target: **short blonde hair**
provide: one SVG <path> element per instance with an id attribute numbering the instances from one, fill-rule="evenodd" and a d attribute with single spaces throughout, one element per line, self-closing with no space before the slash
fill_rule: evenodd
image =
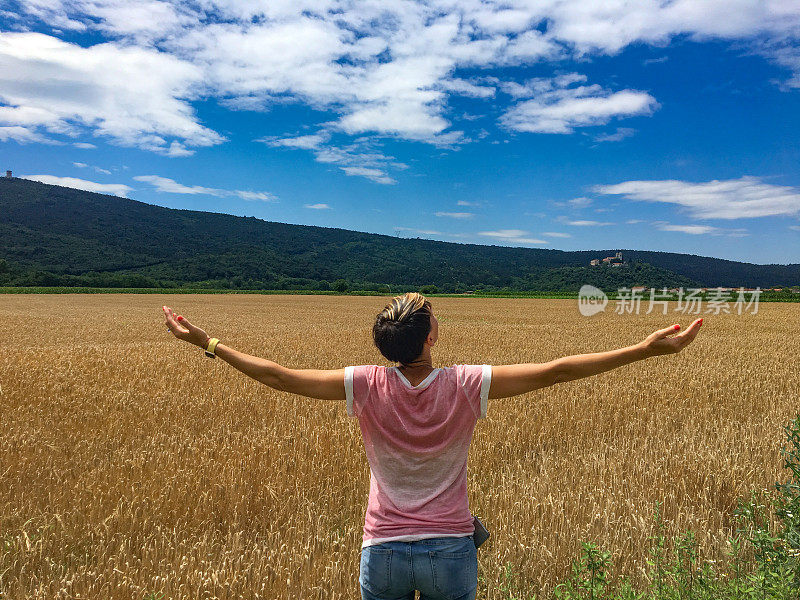
<path id="1" fill-rule="evenodd" d="M 426 303 L 430 304 L 424 296 L 416 292 L 411 292 L 393 298 L 391 302 L 386 306 L 380 314 L 387 319 L 394 321 L 402 321 L 410 314 L 423 308 Z"/>

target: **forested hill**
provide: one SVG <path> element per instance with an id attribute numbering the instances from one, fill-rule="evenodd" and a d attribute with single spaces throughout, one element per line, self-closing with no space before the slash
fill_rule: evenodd
<path id="1" fill-rule="evenodd" d="M 271 289 L 328 289 L 335 283 L 338 288 L 377 289 L 388 284 L 393 290 L 434 284 L 442 291 L 507 288 L 523 291 L 575 291 L 586 282 L 607 289 L 636 285 L 659 287 L 697 286 L 763 287 L 800 284 L 800 265 L 759 265 L 684 254 L 622 249 L 626 267 L 588 267 L 589 260 L 612 255 L 618 249 L 572 252 L 533 248 L 513 248 L 410 239 L 331 228 L 285 224 L 223 214 L 164 208 L 133 200 L 19 179 L 0 178 L 0 233 L 4 242 L 0 254 L 0 285 L 78 285 L 156 287 L 191 284 L 196 286 Z"/>

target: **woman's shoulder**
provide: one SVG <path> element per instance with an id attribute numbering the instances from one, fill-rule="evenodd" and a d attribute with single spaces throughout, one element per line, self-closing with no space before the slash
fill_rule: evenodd
<path id="1" fill-rule="evenodd" d="M 354 377 L 358 376 L 363 377 L 369 380 L 382 379 L 386 377 L 387 367 L 382 365 L 370 364 L 364 364 L 360 365 L 357 365 L 346 367 L 346 370 L 351 370 Z"/>
<path id="2" fill-rule="evenodd" d="M 462 372 L 472 370 L 478 370 L 482 369 L 484 365 L 479 363 L 468 363 L 470 364 L 463 363 L 459 363 L 445 368 L 450 370 L 454 372 Z"/>

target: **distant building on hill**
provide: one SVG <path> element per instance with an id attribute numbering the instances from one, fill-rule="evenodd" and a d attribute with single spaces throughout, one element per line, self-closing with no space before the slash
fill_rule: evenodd
<path id="1" fill-rule="evenodd" d="M 10 179 L 11 177 L 12 179 L 12 171 L 7 169 L 5 177 Z"/>
<path id="2" fill-rule="evenodd" d="M 606 257 L 602 259 L 594 259 L 590 260 L 590 266 L 610 265 L 616 267 L 622 266 L 624 263 L 622 252 L 618 251 L 612 256 Z"/>

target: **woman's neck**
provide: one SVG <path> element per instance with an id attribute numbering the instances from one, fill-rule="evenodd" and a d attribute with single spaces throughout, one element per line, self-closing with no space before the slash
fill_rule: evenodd
<path id="1" fill-rule="evenodd" d="M 398 368 L 404 371 L 406 370 L 411 371 L 433 370 L 432 363 L 429 359 L 428 361 L 424 362 L 416 363 L 399 364 Z"/>
<path id="2" fill-rule="evenodd" d="M 411 361 L 407 363 L 399 363 L 399 367 L 402 369 L 432 369 L 432 357 L 430 352 L 423 351 L 418 357 Z"/>
<path id="3" fill-rule="evenodd" d="M 432 361 L 430 357 L 422 357 L 409 363 L 399 365 L 398 368 L 406 377 L 412 385 L 417 385 L 427 377 L 433 370 Z"/>

